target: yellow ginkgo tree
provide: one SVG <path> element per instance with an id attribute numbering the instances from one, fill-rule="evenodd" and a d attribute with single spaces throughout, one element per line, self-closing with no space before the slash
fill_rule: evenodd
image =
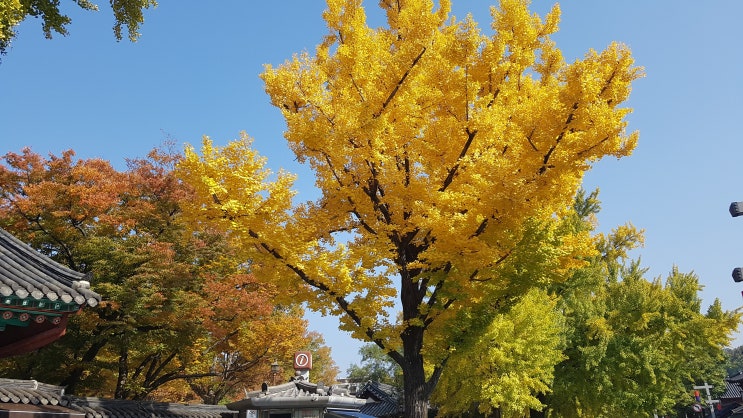
<path id="1" fill-rule="evenodd" d="M 636 145 L 637 133 L 626 133 L 628 108 L 620 107 L 629 95 L 631 82 L 642 75 L 625 46 L 611 43 L 603 52 L 589 51 L 583 59 L 567 64 L 549 36 L 558 30 L 559 10 L 557 6 L 543 19 L 529 11 L 526 0 L 504 0 L 492 10 L 492 31 L 482 31 L 470 16 L 460 21 L 450 15 L 450 0 L 380 0 L 387 19 L 386 27 L 370 29 L 360 0 L 328 0 L 324 17 L 329 30 L 313 55 L 303 52 L 278 67 L 267 66 L 262 76 L 273 104 L 283 113 L 287 124 L 285 137 L 298 160 L 312 167 L 321 196 L 315 201 L 294 203 L 293 176 L 284 172 L 272 173 L 247 136 L 219 148 L 206 138 L 200 151 L 189 147 L 180 168 L 182 178 L 194 188 L 198 197 L 185 213 L 196 222 L 227 232 L 241 247 L 256 276 L 281 286 L 287 299 L 306 302 L 309 308 L 339 317 L 341 328 L 384 349 L 403 369 L 406 416 L 421 417 L 459 335 L 467 332 L 470 308 L 485 304 L 496 309 L 534 287 L 544 286 L 560 278 L 592 249 L 588 235 L 572 235 L 560 230 L 553 219 L 570 205 L 584 173 L 602 156 L 626 157 Z M 550 244 L 542 249 L 524 231 L 537 229 Z"/>

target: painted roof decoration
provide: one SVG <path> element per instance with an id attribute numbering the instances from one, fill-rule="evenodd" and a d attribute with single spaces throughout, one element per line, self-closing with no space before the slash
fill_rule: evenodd
<path id="1" fill-rule="evenodd" d="M 235 418 L 237 413 L 219 405 L 191 405 L 142 401 L 120 400 L 96 398 L 83 398 L 65 395 L 63 387 L 45 384 L 34 381 L 7 379 L 0 379 L 0 410 L 42 414 L 48 413 L 65 414 L 71 417 L 88 418 Z"/>
<path id="2" fill-rule="evenodd" d="M 4 230 L 0 228 L 0 358 L 32 352 L 59 339 L 65 334 L 68 317 L 77 313 L 85 306 L 94 307 L 100 303 L 102 297 L 90 289 L 90 276 L 73 270 L 45 256 Z"/>
<path id="3" fill-rule="evenodd" d="M 71 304 L 95 306 L 100 302 L 101 296 L 90 290 L 89 276 L 71 269 L 43 255 L 4 230 L 0 228 L 0 285 L 0 296 L 21 299 L 26 299 L 30 297 L 36 300 L 48 299 L 51 303 L 59 301 L 65 304 Z"/>

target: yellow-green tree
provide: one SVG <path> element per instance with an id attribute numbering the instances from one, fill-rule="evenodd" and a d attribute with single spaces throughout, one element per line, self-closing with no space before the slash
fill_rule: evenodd
<path id="1" fill-rule="evenodd" d="M 555 290 L 562 295 L 559 306 L 567 318 L 565 360 L 555 367 L 552 392 L 546 399 L 548 416 L 569 417 L 606 417 L 627 416 L 646 417 L 670 414 L 689 406 L 692 401 L 688 391 L 695 385 L 710 382 L 716 387 L 724 387 L 725 365 L 724 349 L 729 343 L 741 320 L 740 312 L 723 310 L 718 299 L 704 310 L 698 293 L 703 289 L 694 273 L 681 273 L 674 267 L 665 278 L 645 279 L 645 271 L 637 261 L 622 262 L 614 277 L 607 265 L 620 261 L 614 257 L 633 244 L 633 227 L 620 227 L 608 236 L 599 236 L 600 256 Z"/>
<path id="2" fill-rule="evenodd" d="M 380 1 L 388 25 L 370 29 L 360 0 L 329 0 L 323 16 L 330 30 L 313 55 L 303 53 L 277 67 L 268 66 L 262 76 L 273 104 L 282 111 L 287 123 L 285 137 L 298 160 L 313 168 L 321 195 L 316 201 L 294 204 L 291 174 L 272 174 L 247 137 L 219 148 L 206 138 L 200 151 L 188 148 L 180 172 L 198 194 L 187 216 L 229 233 L 260 268 L 256 275 L 284 287 L 286 297 L 306 301 L 311 309 L 338 316 L 341 328 L 382 348 L 403 369 L 406 415 L 422 417 L 457 336 L 468 331 L 459 313 L 479 304 L 495 304 L 524 293 L 531 287 L 547 285 L 578 264 L 575 257 L 591 250 L 588 235 L 565 236 L 553 256 L 556 268 L 540 274 L 502 274 L 514 258 L 527 258 L 530 246 L 520 246 L 526 221 L 541 223 L 568 207 L 590 164 L 605 156 L 625 157 L 634 147 L 638 135 L 625 133 L 628 109 L 619 107 L 628 96 L 631 82 L 642 75 L 626 47 L 614 43 L 602 52 L 589 51 L 583 59 L 567 64 L 549 36 L 557 30 L 560 10 L 556 7 L 543 19 L 529 11 L 526 0 L 504 0 L 493 10 L 492 33 L 484 33 L 470 17 L 460 21 L 450 16 L 450 1 Z"/>
<path id="3" fill-rule="evenodd" d="M 533 288 L 524 294 L 493 304 L 481 304 L 461 311 L 458 322 L 467 324 L 469 332 L 461 336 L 454 347 L 439 384 L 432 397 L 440 415 L 455 416 L 486 414 L 491 416 L 495 410 L 503 417 L 523 417 L 531 411 L 542 411 L 545 407 L 544 403 L 551 390 L 555 366 L 567 358 L 564 354 L 567 330 L 561 292 Z M 545 277 L 551 270 L 559 270 L 560 248 L 566 239 L 593 230 L 594 224 L 591 219 L 593 209 L 598 210 L 597 191 L 587 197 L 581 189 L 576 195 L 573 209 L 545 222 L 525 222 L 523 238 L 509 259 L 509 267 L 498 272 L 515 282 L 527 282 L 530 277 Z M 569 286 L 557 277 L 556 286 Z M 585 270 L 585 266 L 574 271 L 572 277 Z M 600 251 L 595 251 L 589 259 L 598 257 Z"/>
<path id="4" fill-rule="evenodd" d="M 480 412 L 489 415 L 497 407 L 502 417 L 524 417 L 529 409 L 545 411 L 539 416 L 562 417 L 650 417 L 653 413 L 666 415 L 687 408 L 691 400 L 688 388 L 706 381 L 723 388 L 723 350 L 740 323 L 741 313 L 724 311 L 717 299 L 704 314 L 698 292 L 702 289 L 696 275 L 680 273 L 675 267 L 665 279 L 646 280 L 639 262 L 628 260 L 629 251 L 643 244 L 643 232 L 628 224 L 615 228 L 610 234 L 594 234 L 596 251 L 585 266 L 574 271 L 569 279 L 551 286 L 546 295 L 543 290 L 532 290 L 492 319 L 487 306 L 477 311 L 477 317 L 486 322 L 482 332 L 467 334 L 451 356 L 433 399 L 441 416 L 462 416 Z M 598 190 L 588 195 L 581 191 L 577 194 L 573 212 L 559 220 L 563 226 L 574 231 L 594 230 L 593 215 L 599 211 Z M 531 241 L 541 243 L 542 252 L 555 242 L 538 236 Z M 520 264 L 533 272 L 537 252 L 531 251 L 530 262 Z M 527 235 L 540 231 L 532 229 Z"/>
<path id="5" fill-rule="evenodd" d="M 528 415 L 530 409 L 543 410 L 542 396 L 550 391 L 554 366 L 563 360 L 563 319 L 556 308 L 556 298 L 550 298 L 544 290 L 533 289 L 504 313 L 497 315 L 484 332 L 469 336 L 471 345 L 452 354 L 451 359 L 432 398 L 442 416 L 463 416 L 467 412 L 489 416 L 497 409 L 503 418 L 519 418 Z"/>

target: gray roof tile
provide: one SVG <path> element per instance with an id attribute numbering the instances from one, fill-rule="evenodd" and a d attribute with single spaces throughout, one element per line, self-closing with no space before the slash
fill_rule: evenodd
<path id="1" fill-rule="evenodd" d="M 36 300 L 47 299 L 53 302 L 59 300 L 65 303 L 75 303 L 81 306 L 96 306 L 101 300 L 101 296 L 89 289 L 89 278 L 84 274 L 73 270 L 43 255 L 4 230 L 0 228 L 0 295 L 7 297 L 11 296 L 21 299 L 32 298 Z"/>
<path id="2" fill-rule="evenodd" d="M 726 378 L 725 381 L 725 392 L 719 397 L 722 399 L 726 399 L 743 400 L 743 388 L 741 388 L 741 377 L 743 377 L 743 374 L 738 374 L 738 375 Z"/>
<path id="3" fill-rule="evenodd" d="M 290 382 L 274 386 L 265 385 L 260 391 L 247 392 L 244 399 L 226 405 L 230 410 L 239 411 L 249 409 L 267 409 L 280 407 L 295 408 L 335 408 L 357 410 L 366 403 L 366 400 L 349 395 L 346 389 L 336 386 L 326 386 L 320 383 L 316 384 L 301 380 L 294 380 Z"/>
<path id="4" fill-rule="evenodd" d="M 47 405 L 62 406 L 70 410 L 85 414 L 85 418 L 236 418 L 237 412 L 228 410 L 225 406 L 217 405 L 192 405 L 146 401 L 140 401 L 77 397 L 65 395 L 63 387 L 39 383 L 35 381 L 8 379 L 0 379 L 0 404 L 6 404 L 2 409 L 9 409 L 11 404 L 24 405 Z"/>

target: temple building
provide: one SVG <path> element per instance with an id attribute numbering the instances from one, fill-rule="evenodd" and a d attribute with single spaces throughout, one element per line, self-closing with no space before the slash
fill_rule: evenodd
<path id="1" fill-rule="evenodd" d="M 359 410 L 369 403 L 376 403 L 379 399 L 357 397 L 341 385 L 329 386 L 309 382 L 309 371 L 312 367 L 311 352 L 302 351 L 295 354 L 294 366 L 296 375 L 290 382 L 273 386 L 264 383 L 259 391 L 246 392 L 244 399 L 227 405 L 186 405 L 182 404 L 80 397 L 65 395 L 63 387 L 46 384 L 32 380 L 0 379 L 0 418 L 372 418 Z M 32 352 L 57 340 L 65 334 L 69 317 L 86 307 L 95 307 L 101 300 L 101 296 L 90 289 L 89 276 L 66 267 L 45 256 L 0 228 L 0 358 Z"/>
<path id="2" fill-rule="evenodd" d="M 361 407 L 367 404 L 367 399 L 354 396 L 349 393 L 347 389 L 336 386 L 326 386 L 321 383 L 310 383 L 299 378 L 288 383 L 274 386 L 263 385 L 260 391 L 248 392 L 243 400 L 227 404 L 228 409 L 238 411 L 238 418 L 365 418 L 370 416 L 360 412 Z"/>
<path id="3" fill-rule="evenodd" d="M 78 313 L 84 306 L 94 307 L 100 302 L 101 296 L 90 290 L 89 276 L 70 269 L 36 251 L 4 230 L 0 228 L 0 358 L 31 352 L 56 340 L 65 334 L 69 316 Z"/>
<path id="4" fill-rule="evenodd" d="M 293 366 L 295 373 L 290 382 L 274 386 L 264 383 L 259 391 L 247 392 L 244 399 L 228 404 L 227 408 L 238 412 L 238 418 L 373 418 L 361 412 L 361 408 L 373 401 L 366 398 L 360 398 L 351 393 L 347 386 L 341 385 L 326 386 L 322 383 L 310 383 L 309 374 L 312 367 L 312 353 L 307 351 L 300 351 L 295 353 Z"/>

